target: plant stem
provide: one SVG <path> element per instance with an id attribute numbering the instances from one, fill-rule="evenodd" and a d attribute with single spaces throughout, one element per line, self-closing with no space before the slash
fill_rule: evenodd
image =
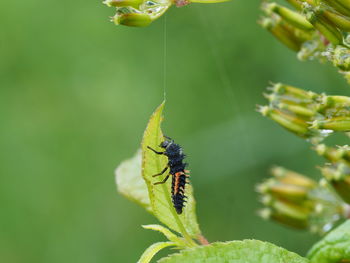
<path id="1" fill-rule="evenodd" d="M 203 235 L 199 235 L 197 238 L 201 245 L 209 245 L 210 243 Z"/>

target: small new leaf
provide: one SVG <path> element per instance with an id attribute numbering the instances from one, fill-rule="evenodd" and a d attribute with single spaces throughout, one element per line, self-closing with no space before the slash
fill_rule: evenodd
<path id="1" fill-rule="evenodd" d="M 151 206 L 147 188 L 146 184 L 141 175 L 141 150 L 138 150 L 134 157 L 124 161 L 119 165 L 115 171 L 117 188 L 119 192 L 127 198 L 139 204 L 145 208 L 148 212 L 153 213 Z"/>
<path id="2" fill-rule="evenodd" d="M 219 242 L 209 245 L 183 250 L 179 253 L 173 254 L 158 261 L 160 263 L 203 263 L 208 262 L 222 263 L 226 262 L 239 263 L 287 263 L 308 263 L 309 260 L 270 243 L 254 240 L 246 240 L 242 241 Z"/>
<path id="3" fill-rule="evenodd" d="M 151 260 L 154 256 L 157 253 L 162 249 L 171 246 L 175 246 L 175 243 L 171 242 L 159 242 L 153 244 L 148 248 L 145 251 L 140 258 L 137 263 L 147 263 L 151 261 Z"/>
<path id="4" fill-rule="evenodd" d="M 170 228 L 179 233 L 188 241 L 188 245 L 195 245 L 191 238 L 198 238 L 200 232 L 195 213 L 195 202 L 192 193 L 192 189 L 189 184 L 186 188 L 186 196 L 188 196 L 188 201 L 181 216 L 177 214 L 173 206 L 171 198 L 171 179 L 169 178 L 167 182 L 163 184 L 154 185 L 155 183 L 163 180 L 167 174 L 155 177 L 153 175 L 157 174 L 167 166 L 167 157 L 163 155 L 159 155 L 147 148 L 149 146 L 159 151 L 163 151 L 159 146 L 164 139 L 164 137 L 160 127 L 162 119 L 162 114 L 164 106 L 164 101 L 152 115 L 146 128 L 142 142 L 142 175 L 147 185 L 152 209 L 154 214 L 159 220 Z"/>
<path id="5" fill-rule="evenodd" d="M 170 241 L 176 243 L 177 247 L 185 247 L 186 245 L 183 239 L 182 239 L 173 233 L 168 229 L 160 225 L 153 224 L 155 225 L 144 225 L 142 226 L 143 228 L 152 230 L 160 232 Z"/>
<path id="6" fill-rule="evenodd" d="M 312 247 L 308 254 L 308 259 L 309 257 L 311 263 L 331 263 L 346 262 L 350 262 L 350 220 L 348 220 L 327 235 L 320 241 Z"/>

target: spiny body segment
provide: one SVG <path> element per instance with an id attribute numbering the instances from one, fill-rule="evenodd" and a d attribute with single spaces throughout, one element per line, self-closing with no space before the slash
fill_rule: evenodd
<path id="1" fill-rule="evenodd" d="M 178 214 L 181 214 L 183 210 L 186 196 L 184 194 L 187 181 L 186 179 L 189 177 L 187 169 L 185 170 L 187 163 L 183 162 L 186 156 L 183 152 L 183 150 L 181 146 L 177 144 L 171 139 L 169 137 L 165 137 L 165 140 L 159 146 L 165 150 L 163 152 L 159 152 L 148 146 L 148 148 L 157 154 L 161 154 L 167 156 L 168 160 L 167 166 L 159 173 L 152 176 L 159 176 L 165 173 L 169 168 L 169 174 L 165 177 L 163 181 L 154 184 L 161 184 L 166 182 L 170 175 L 172 176 L 172 185 L 171 189 L 173 206 Z"/>

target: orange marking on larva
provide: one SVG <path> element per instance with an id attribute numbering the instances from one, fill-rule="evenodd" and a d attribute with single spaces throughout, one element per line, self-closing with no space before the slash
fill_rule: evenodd
<path id="1" fill-rule="evenodd" d="M 180 176 L 185 173 L 181 172 L 178 172 L 176 173 L 175 174 L 175 178 L 174 191 L 174 195 L 176 195 L 179 191 L 179 186 Z"/>

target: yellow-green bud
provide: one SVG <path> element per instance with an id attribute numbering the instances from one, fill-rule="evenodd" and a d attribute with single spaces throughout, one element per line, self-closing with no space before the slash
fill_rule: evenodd
<path id="1" fill-rule="evenodd" d="M 275 167 L 271 170 L 274 177 L 269 179 L 257 186 L 257 190 L 261 195 L 260 201 L 266 206 L 259 214 L 266 219 L 271 219 L 288 226 L 300 229 L 308 229 L 315 232 L 323 232 L 328 231 L 330 227 L 338 220 L 346 216 L 347 207 L 329 188 L 328 184 L 318 184 L 311 179 L 298 173 L 286 169 L 282 167 Z"/>
<path id="2" fill-rule="evenodd" d="M 344 15 L 349 16 L 350 16 L 350 8 L 348 7 L 347 6 L 345 2 L 349 0 L 322 0 L 325 4 L 333 8 L 337 11 Z"/>
<path id="3" fill-rule="evenodd" d="M 314 30 L 314 28 L 312 24 L 302 15 L 287 8 L 282 6 L 275 3 L 265 3 L 264 7 L 263 8 L 271 12 L 273 12 L 277 14 L 281 17 L 287 22 L 299 29 L 308 31 L 310 30 Z"/>
<path id="4" fill-rule="evenodd" d="M 136 8 L 140 7 L 138 6 L 144 1 L 142 0 L 108 0 L 104 1 L 104 3 L 109 6 L 118 7 L 126 7 L 130 6 Z"/>
<path id="5" fill-rule="evenodd" d="M 299 51 L 304 40 L 302 36 L 301 38 L 292 27 L 284 23 L 279 19 L 273 18 L 269 18 L 265 17 L 261 19 L 260 18 L 259 24 L 273 34 L 278 40 L 289 48 L 295 51 Z"/>
<path id="6" fill-rule="evenodd" d="M 318 184 L 313 180 L 305 176 L 294 171 L 289 170 L 279 166 L 276 166 L 271 169 L 271 174 L 278 179 L 278 181 L 285 184 L 289 184 L 299 186 L 306 188 L 311 189 L 315 188 Z"/>
<path id="7" fill-rule="evenodd" d="M 333 23 L 337 27 L 342 30 L 348 32 L 350 31 L 350 21 L 349 17 L 347 17 L 331 9 L 325 9 L 322 11 L 322 15 L 327 19 Z"/>
<path id="8" fill-rule="evenodd" d="M 310 91 L 306 91 L 302 89 L 289 85 L 280 83 L 276 83 L 270 88 L 268 88 L 272 90 L 272 92 L 280 95 L 284 95 L 289 97 L 293 97 L 293 99 L 299 99 L 303 102 L 310 102 L 315 99 L 318 95 L 315 93 Z"/>
<path id="9" fill-rule="evenodd" d="M 347 164 L 343 163 L 336 163 L 335 165 L 322 167 L 321 170 L 324 176 L 327 180 L 333 187 L 342 199 L 349 204 L 350 204 L 350 168 Z"/>
<path id="10" fill-rule="evenodd" d="M 306 18 L 320 33 L 324 35 L 325 38 L 333 44 L 336 45 L 342 44 L 343 40 L 343 38 L 341 32 L 332 24 L 321 15 L 322 14 L 319 8 L 312 8 L 310 5 L 306 10 Z"/>
<path id="11" fill-rule="evenodd" d="M 295 115 L 280 111 L 281 110 L 270 108 L 272 107 L 264 106 L 259 109 L 263 116 L 269 117 L 271 119 L 275 121 L 282 126 L 288 130 L 302 137 L 307 137 L 308 135 L 309 130 L 308 129 L 308 125 L 305 121 L 301 119 L 296 117 Z"/>
<path id="12" fill-rule="evenodd" d="M 318 129 L 335 131 L 339 131 L 343 132 L 350 131 L 350 115 L 349 117 L 345 117 L 341 116 L 342 117 L 336 117 L 328 119 L 322 120 L 315 120 L 312 124 L 311 128 Z"/>
<path id="13" fill-rule="evenodd" d="M 152 21 L 151 17 L 149 15 L 140 13 L 128 13 L 126 14 L 117 14 L 114 18 L 114 20 L 115 24 L 120 25 L 118 24 L 123 25 L 137 27 L 141 27 L 148 26 Z"/>

